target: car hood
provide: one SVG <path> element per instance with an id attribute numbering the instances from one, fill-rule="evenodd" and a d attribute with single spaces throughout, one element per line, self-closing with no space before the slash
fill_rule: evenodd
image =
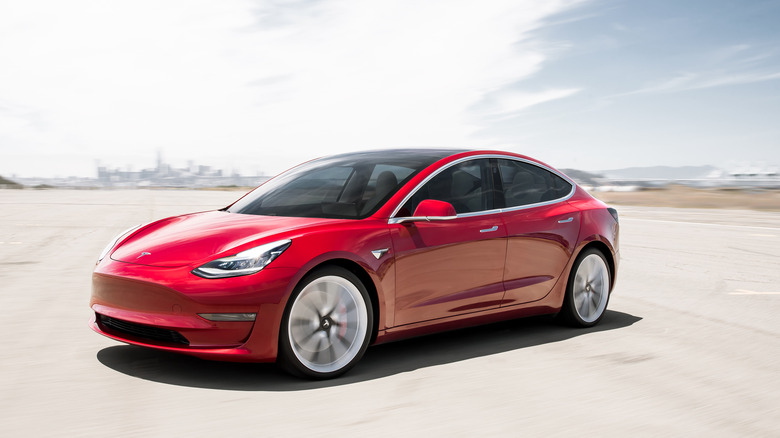
<path id="1" fill-rule="evenodd" d="M 176 267 L 194 264 L 200 264 L 215 258 L 231 255 L 254 246 L 249 244 L 254 242 L 258 244 L 267 243 L 270 239 L 263 239 L 280 233 L 327 222 L 333 222 L 334 219 L 265 216 L 237 214 L 218 211 L 213 211 L 173 217 L 157 221 L 142 228 L 119 245 L 110 256 L 113 260 L 130 263 L 161 267 Z"/>

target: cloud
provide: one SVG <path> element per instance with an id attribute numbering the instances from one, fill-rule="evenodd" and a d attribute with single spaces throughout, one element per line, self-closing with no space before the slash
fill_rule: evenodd
<path id="1" fill-rule="evenodd" d="M 710 57 L 711 57 L 714 62 L 718 63 L 726 61 L 732 59 L 745 52 L 751 49 L 751 46 L 747 44 L 733 44 L 714 50 Z"/>
<path id="2" fill-rule="evenodd" d="M 657 82 L 651 83 L 632 91 L 615 95 L 610 97 L 616 97 L 640 94 L 644 94 L 668 92 L 679 91 L 686 89 L 699 77 L 699 74 L 693 73 L 682 73 L 674 77 Z"/>
<path id="3" fill-rule="evenodd" d="M 734 44 L 713 50 L 706 58 L 708 63 L 713 68 L 696 71 L 682 72 L 673 77 L 649 83 L 633 91 L 618 94 L 610 97 L 617 97 L 641 94 L 664 93 L 670 93 L 726 86 L 756 83 L 780 79 L 780 67 L 773 65 L 763 66 L 773 59 L 773 52 L 754 53 L 752 46 L 745 44 Z"/>
<path id="4" fill-rule="evenodd" d="M 740 85 L 775 80 L 780 79 L 780 71 L 776 72 L 716 72 L 682 73 L 675 77 L 658 82 L 649 84 L 636 90 L 611 96 L 612 97 L 618 97 L 641 94 L 664 93 L 678 92 L 734 85 Z"/>
<path id="5" fill-rule="evenodd" d="M 232 1 L 101 2 L 97 1 L 5 2 L 0 13 L 0 60 L 0 105 L 29 108 L 30 113 L 45 115 L 46 125 L 0 121 L 0 149 L 23 148 L 41 159 L 52 152 L 90 151 L 108 161 L 143 156 L 151 163 L 159 147 L 173 160 L 194 159 L 216 164 L 253 165 L 271 173 L 310 156 L 363 148 L 420 145 L 481 146 L 472 134 L 481 127 L 481 115 L 470 110 L 476 102 L 539 71 L 548 57 L 534 32 L 556 14 L 574 7 L 581 2 L 537 0 L 367 2 L 358 0 L 270 2 Z M 516 93 L 501 97 L 497 111 L 512 112 L 575 93 L 576 89 L 551 90 L 535 93 Z M 0 164 L 0 174 L 11 166 L 21 173 L 22 162 Z"/>
<path id="6" fill-rule="evenodd" d="M 575 88 L 569 88 L 567 89 L 551 89 L 537 92 L 517 91 L 519 90 L 499 92 L 493 99 L 492 110 L 487 113 L 492 116 L 500 116 L 503 118 L 524 110 L 536 105 L 551 101 L 568 97 L 577 93 L 582 90 Z"/>
<path id="7" fill-rule="evenodd" d="M 690 85 L 690 89 L 699 89 L 708 88 L 731 85 L 749 84 L 751 83 L 762 82 L 780 79 L 780 71 L 772 73 L 764 73 L 756 72 L 742 73 L 716 74 L 709 77 L 706 77 L 696 83 Z"/>

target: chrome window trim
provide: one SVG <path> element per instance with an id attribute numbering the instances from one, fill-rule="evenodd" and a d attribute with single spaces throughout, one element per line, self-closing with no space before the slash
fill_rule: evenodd
<path id="1" fill-rule="evenodd" d="M 427 177 L 416 186 L 396 207 L 388 220 L 388 224 L 394 224 L 409 221 L 413 217 L 394 217 L 407 201 L 413 196 L 429 181 L 443 171 L 451 167 L 466 161 L 488 158 L 495 158 L 521 162 L 535 166 L 548 171 L 553 174 L 563 179 L 571 185 L 571 190 L 566 196 L 548 201 L 506 208 L 495 209 L 466 213 L 457 214 L 455 218 L 473 217 L 515 211 L 544 206 L 566 201 L 572 197 L 576 190 L 576 184 L 570 178 L 556 170 L 544 165 L 522 158 L 497 154 L 483 154 L 460 158 L 439 169 Z"/>
<path id="2" fill-rule="evenodd" d="M 406 222 L 420 222 L 424 221 L 428 222 L 445 221 L 453 220 L 458 218 L 457 214 L 456 216 L 415 216 L 405 217 L 391 218 L 388 220 L 388 224 L 394 224 Z"/>

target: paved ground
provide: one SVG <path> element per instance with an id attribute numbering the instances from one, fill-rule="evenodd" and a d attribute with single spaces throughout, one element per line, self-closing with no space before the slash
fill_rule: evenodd
<path id="1" fill-rule="evenodd" d="M 662 207 L 738 209 L 780 212 L 780 187 L 772 189 L 726 187 L 716 188 L 698 188 L 675 185 L 668 185 L 664 187 L 631 191 L 599 191 L 593 192 L 599 199 L 619 207 L 624 205 Z"/>
<path id="2" fill-rule="evenodd" d="M 622 261 L 618 285 L 603 323 L 593 330 L 568 330 L 543 317 L 430 336 L 371 348 L 362 362 L 345 378 L 323 383 L 302 382 L 280 373 L 271 365 L 247 365 L 210 362 L 122 345 L 91 332 L 86 326 L 91 269 L 100 250 L 118 231 L 138 223 L 176 213 L 216 208 L 239 196 L 232 192 L 150 191 L 0 191 L 0 420 L 2 436 L 199 436 L 467 436 L 480 435 L 691 436 L 780 436 L 780 235 L 780 214 L 740 211 L 621 207 Z"/>

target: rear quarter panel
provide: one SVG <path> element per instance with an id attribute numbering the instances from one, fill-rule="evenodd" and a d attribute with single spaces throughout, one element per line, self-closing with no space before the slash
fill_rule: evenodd
<path id="1" fill-rule="evenodd" d="M 611 288 L 614 288 L 619 262 L 619 226 L 607 209 L 608 205 L 593 197 L 583 189 L 578 187 L 574 195 L 568 202 L 581 211 L 582 215 L 578 245 L 575 254 L 579 254 L 585 247 L 596 242 L 602 243 L 607 250 L 608 254 L 606 254 L 610 268 L 612 279 Z"/>

